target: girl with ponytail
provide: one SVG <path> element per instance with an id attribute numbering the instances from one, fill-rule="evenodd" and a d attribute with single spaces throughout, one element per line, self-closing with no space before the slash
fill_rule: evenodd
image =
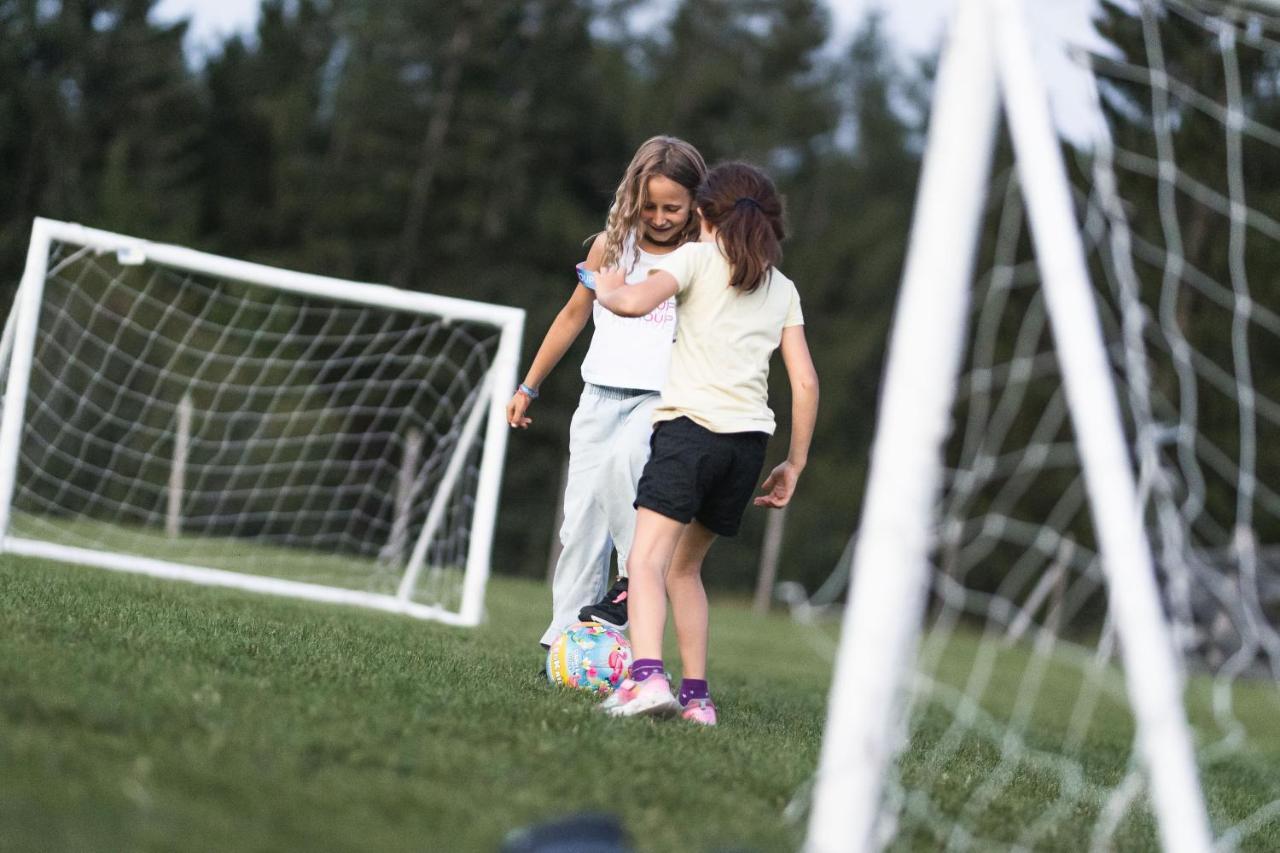
<path id="1" fill-rule="evenodd" d="M 708 612 L 700 568 L 715 537 L 735 535 L 760 475 L 775 420 L 766 395 L 771 353 L 780 349 L 792 391 L 791 436 L 787 458 L 766 477 L 754 505 L 779 509 L 789 502 L 807 458 L 817 411 L 818 382 L 805 337 L 799 297 L 793 282 L 777 269 L 785 233 L 782 202 L 768 176 L 740 162 L 712 168 L 694 196 L 701 219 L 699 242 L 686 244 L 655 262 L 645 281 L 625 286 L 621 270 L 612 269 L 596 275 L 597 303 L 620 316 L 641 316 L 674 295 L 680 319 L 668 376 L 655 412 L 650 456 L 638 484 L 634 538 L 628 562 L 631 641 L 635 658 L 629 679 L 605 701 L 603 708 L 613 716 L 678 715 L 697 724 L 715 725 L 717 718 L 706 680 Z M 677 699 L 661 661 L 667 599 L 671 602 L 682 665 L 682 680 Z"/>

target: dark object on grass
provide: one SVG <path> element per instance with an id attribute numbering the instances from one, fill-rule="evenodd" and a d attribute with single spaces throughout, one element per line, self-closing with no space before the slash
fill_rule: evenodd
<path id="1" fill-rule="evenodd" d="M 517 829 L 508 834 L 501 848 L 501 853 L 631 853 L 633 848 L 619 818 L 613 814 L 589 813 L 568 816 L 543 823 Z"/>

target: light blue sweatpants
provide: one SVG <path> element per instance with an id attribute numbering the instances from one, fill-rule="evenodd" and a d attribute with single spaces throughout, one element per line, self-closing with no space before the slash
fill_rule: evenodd
<path id="1" fill-rule="evenodd" d="M 638 481 L 648 457 L 653 413 L 661 394 L 586 384 L 570 426 L 569 463 L 564 502 L 564 520 L 560 531 L 561 551 L 552 580 L 553 619 L 540 641 L 549 645 L 567 626 L 576 622 L 579 609 L 600 599 L 608 585 L 611 552 L 616 550 L 619 569 L 623 574 L 633 539 L 635 519 L 634 502 Z"/>

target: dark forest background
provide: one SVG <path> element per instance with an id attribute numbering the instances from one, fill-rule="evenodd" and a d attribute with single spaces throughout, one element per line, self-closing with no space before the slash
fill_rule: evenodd
<path id="1" fill-rule="evenodd" d="M 802 288 L 810 341 L 825 390 L 812 460 L 788 520 L 780 576 L 814 586 L 830 572 L 855 524 L 884 340 L 905 242 L 919 147 L 920 79 L 893 62 L 874 20 L 847 45 L 834 45 L 826 6 L 813 0 L 701 0 L 678 3 L 669 21 L 640 28 L 633 21 L 641 3 L 582 0 L 296 0 L 265 0 L 254 36 L 232 39 L 193 63 L 183 52 L 185 25 L 152 22 L 152 0 L 0 0 L 0 301 L 11 304 L 34 216 L 45 216 L 289 268 L 513 305 L 528 311 L 521 371 L 574 284 L 572 265 L 584 256 L 583 240 L 602 227 L 615 185 L 638 143 L 660 132 L 695 142 L 710 162 L 742 158 L 768 169 L 786 196 L 790 231 L 782 267 Z M 510 436 L 494 567 L 499 574 L 544 574 L 570 417 L 576 401 L 588 329 L 544 387 L 531 430 Z M 753 508 L 740 539 L 717 546 L 708 578 L 715 586 L 749 588 L 755 575 L 765 517 Z M 789 398 L 779 362 L 773 401 L 782 425 L 768 464 L 785 454 Z"/>
<path id="2" fill-rule="evenodd" d="M 827 5 L 816 0 L 676 0 L 671 17 L 638 27 L 636 0 L 264 0 L 255 34 L 231 39 L 194 62 L 182 51 L 186 25 L 152 22 L 153 0 L 0 0 L 0 304 L 12 302 L 34 216 L 50 217 L 298 270 L 519 306 L 528 312 L 521 371 L 572 288 L 586 238 L 602 227 L 613 191 L 636 145 L 660 132 L 696 143 L 710 162 L 741 158 L 766 168 L 786 195 L 790 233 L 781 267 L 800 287 L 823 394 L 812 457 L 787 520 L 779 578 L 814 588 L 831 572 L 856 524 L 884 349 L 907 239 L 932 69 L 898 62 L 873 17 L 846 43 L 834 44 Z M 537 576 L 545 573 L 569 418 L 577 399 L 586 333 L 541 390 L 531 430 L 510 436 L 493 568 L 498 573 Z M 748 591 L 756 573 L 765 512 L 751 508 L 740 538 L 716 545 L 707 572 L 710 585 Z M 767 465 L 785 455 L 789 404 L 784 371 L 776 364 L 772 402 L 781 422 Z M 1194 74 L 1204 45 L 1170 43 L 1170 68 Z M 1127 52 L 1141 52 L 1137 31 L 1112 24 L 1107 33 Z M 1211 227 L 1187 258 L 1222 251 Z M 1194 171 L 1195 151 L 1220 161 L 1212 145 L 1183 155 L 1179 167 Z M 1245 79 L 1250 99 L 1272 92 L 1257 84 L 1270 69 Z M 1158 222 L 1137 203 L 1133 222 Z"/>

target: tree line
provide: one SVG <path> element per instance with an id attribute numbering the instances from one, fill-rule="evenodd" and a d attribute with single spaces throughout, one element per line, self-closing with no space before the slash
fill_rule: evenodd
<path id="1" fill-rule="evenodd" d="M 787 198 L 789 234 L 781 267 L 801 288 L 810 343 L 824 390 L 811 462 L 788 519 L 780 576 L 813 588 L 830 573 L 857 521 L 887 334 L 909 230 L 932 69 L 896 61 L 874 17 L 846 44 L 833 44 L 830 13 L 820 0 L 675 0 L 661 22 L 640 17 L 638 0 L 264 0 L 253 37 L 234 36 L 193 65 L 183 53 L 185 24 L 152 21 L 155 0 L 0 0 L 0 209 L 0 282 L 7 303 L 20 275 L 32 216 L 46 216 L 288 268 L 524 307 L 528 313 L 522 368 L 569 292 L 588 237 L 600 229 L 620 175 L 639 141 L 661 132 L 696 143 L 709 162 L 740 158 L 766 168 Z M 558 481 L 586 334 L 542 389 L 532 430 L 511 436 L 493 567 L 502 574 L 540 575 L 551 539 Z M 749 511 L 741 537 L 716 547 L 710 558 L 709 584 L 749 590 L 765 521 L 760 511 Z M 1209 267 L 1228 245 L 1224 223 L 1203 218 L 1186 256 Z M 1125 55 L 1143 53 L 1132 16 L 1108 4 L 1103 28 Z M 1159 243 L 1159 200 L 1145 187 L 1134 187 L 1131 220 L 1140 233 Z M 1276 101 L 1269 66 L 1248 68 L 1246 99 L 1274 114 Z M 1171 69 L 1195 75 L 1206 45 L 1190 37 L 1169 45 Z M 1184 152 L 1178 164 L 1190 174 L 1221 155 L 1210 145 Z M 782 380 L 771 397 L 785 436 L 790 403 Z M 1248 259 L 1263 283 L 1270 251 Z M 1138 128 L 1132 111 L 1113 111 L 1118 126 Z M 1202 123 L 1188 119 L 1179 134 L 1203 134 Z M 1229 350 L 1230 330 L 1206 333 Z M 769 466 L 785 451 L 785 441 L 773 442 Z M 1141 132 L 1121 129 L 1122 142 Z"/>
<path id="2" fill-rule="evenodd" d="M 790 233 L 782 267 L 801 286 L 813 351 L 827 390 L 811 465 L 788 525 L 783 575 L 813 585 L 829 573 L 855 523 L 884 339 L 904 246 L 919 148 L 917 123 L 903 107 L 919 95 L 919 78 L 895 65 L 874 22 L 846 46 L 833 46 L 829 12 L 818 0 L 684 0 L 661 24 L 637 24 L 638 3 L 594 0 L 346 0 L 264 0 L 253 37 L 234 36 L 194 65 L 183 55 L 184 24 L 152 21 L 154 0 L 0 0 L 0 175 L 0 264 L 8 297 L 20 276 L 32 216 L 46 216 L 274 265 L 523 307 L 528 312 L 522 366 L 568 294 L 588 236 L 600 229 L 620 174 L 640 140 L 661 132 L 694 141 L 710 162 L 741 158 L 768 169 L 788 199 Z M 551 539 L 555 493 L 586 334 L 542 390 L 532 430 L 511 436 L 494 565 L 499 573 L 540 575 Z M 712 583 L 749 588 L 764 520 L 753 512 L 739 541 L 718 550 Z M 789 407 L 783 381 L 773 399 L 784 431 Z"/>

